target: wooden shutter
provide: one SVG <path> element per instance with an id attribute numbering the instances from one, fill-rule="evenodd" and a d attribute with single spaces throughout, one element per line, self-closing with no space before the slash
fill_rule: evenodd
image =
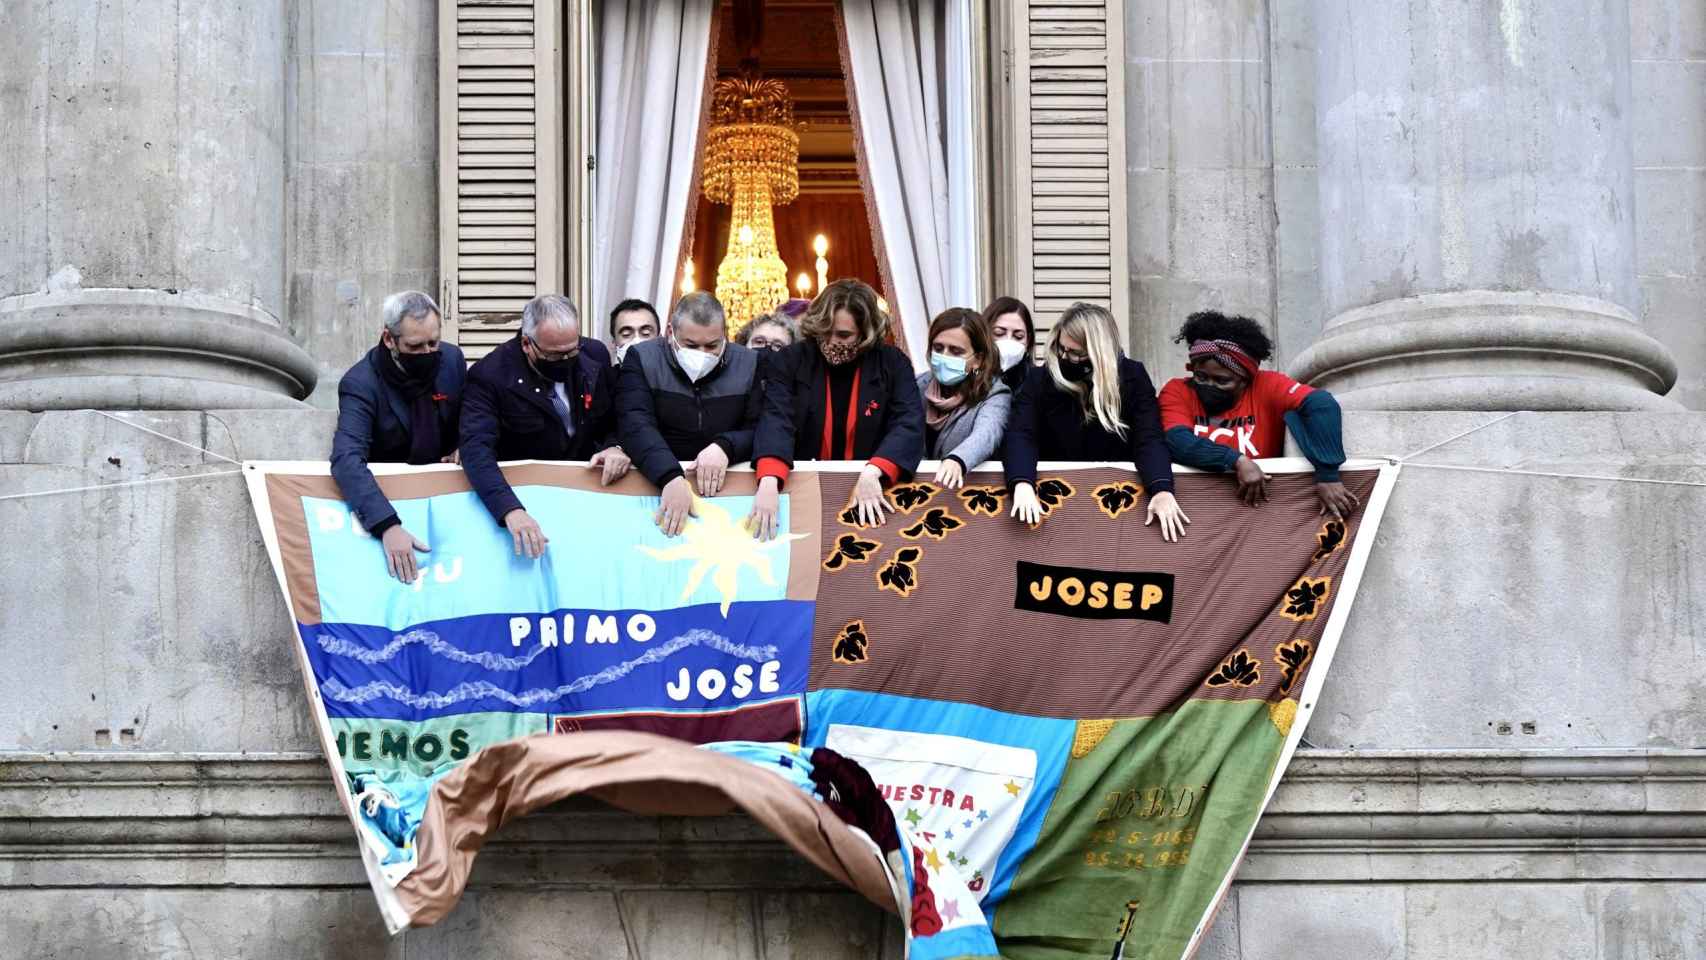
<path id="1" fill-rule="evenodd" d="M 1009 48 L 1007 101 L 1010 111 L 1012 155 L 1002 167 L 1010 172 L 1013 219 L 1010 288 L 1031 306 L 1039 333 L 1050 329 L 1066 306 L 1080 299 L 1109 307 L 1129 342 L 1129 267 L 1127 262 L 1122 8 L 1119 0 L 1019 0 L 1010 6 L 1014 19 L 1006 25 Z"/>
<path id="2" fill-rule="evenodd" d="M 440 0 L 440 273 L 446 337 L 458 341 L 472 360 L 515 333 L 524 303 L 537 294 L 563 291 L 562 35 L 559 0 Z"/>

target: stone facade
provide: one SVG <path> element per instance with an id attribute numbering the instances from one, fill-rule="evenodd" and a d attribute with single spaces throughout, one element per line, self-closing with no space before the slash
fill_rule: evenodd
<path id="1" fill-rule="evenodd" d="M 1312 728 L 1201 954 L 1212 959 L 1706 958 L 1706 440 L 1706 203 L 1706 0 L 1340 2 L 1336 0 L 1126 0 L 1133 352 L 1163 374 L 1183 361 L 1168 333 L 1190 309 L 1218 305 L 1269 321 L 1286 367 L 1311 372 L 1346 397 L 1348 449 L 1407 460 Z M 895 927 L 739 819 L 654 820 L 571 803 L 515 825 L 482 858 L 462 907 L 439 927 L 386 938 L 315 747 L 284 610 L 233 460 L 324 458 L 337 374 L 377 336 L 377 302 L 394 287 L 436 288 L 436 5 L 425 0 L 7 0 L 0 11 L 0 410 L 0 650 L 19 667 L 0 675 L 0 957 L 899 957 Z M 16 495 L 115 482 L 132 485 L 24 500 Z"/>

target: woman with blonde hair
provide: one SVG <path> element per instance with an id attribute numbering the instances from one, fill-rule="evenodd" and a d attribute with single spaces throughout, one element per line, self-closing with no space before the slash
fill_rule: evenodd
<path id="1" fill-rule="evenodd" d="M 1134 463 L 1148 497 L 1146 526 L 1158 520 L 1164 540 L 1176 541 L 1190 521 L 1177 504 L 1169 452 L 1162 434 L 1155 388 L 1141 363 L 1122 354 L 1114 317 L 1103 307 L 1078 301 L 1067 308 L 1048 337 L 1045 365 L 1031 369 L 1016 401 L 1008 429 L 1004 462 L 1007 482 L 1013 493 L 1012 515 L 1025 523 L 1041 523 L 1044 513 L 1035 491 L 1038 460 Z"/>
<path id="2" fill-rule="evenodd" d="M 908 358 L 885 340 L 890 319 L 879 308 L 875 291 L 862 282 L 846 278 L 827 285 L 799 320 L 800 340 L 769 356 L 763 408 L 755 434 L 753 458 L 759 483 L 750 520 L 755 537 L 767 540 L 776 536 L 780 490 L 796 460 L 865 460 L 853 493 L 856 512 L 862 525 L 881 525 L 892 506 L 883 496 L 883 485 L 910 478 L 924 454 L 924 421 L 922 403 Z"/>

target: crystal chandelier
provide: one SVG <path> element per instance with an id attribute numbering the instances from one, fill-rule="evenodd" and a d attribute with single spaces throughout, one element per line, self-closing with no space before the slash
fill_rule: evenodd
<path id="1" fill-rule="evenodd" d="M 732 206 L 728 246 L 716 273 L 715 294 L 723 306 L 731 331 L 758 314 L 766 313 L 789 297 L 787 268 L 778 251 L 771 207 L 792 202 L 797 197 L 799 136 L 794 129 L 792 104 L 786 86 L 779 80 L 748 77 L 721 79 L 715 84 L 702 173 L 702 191 L 710 202 Z"/>

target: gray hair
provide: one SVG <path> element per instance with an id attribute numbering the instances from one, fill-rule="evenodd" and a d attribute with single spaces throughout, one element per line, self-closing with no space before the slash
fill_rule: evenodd
<path id="1" fill-rule="evenodd" d="M 754 331 L 760 326 L 768 324 L 780 326 L 787 331 L 791 342 L 798 342 L 800 336 L 796 320 L 784 313 L 776 312 L 757 315 L 742 326 L 735 338 L 737 343 L 747 346 Z"/>
<path id="2" fill-rule="evenodd" d="M 430 316 L 442 316 L 438 306 L 428 294 L 416 291 L 403 291 L 388 296 L 383 303 L 382 314 L 385 329 L 395 338 L 402 335 L 402 324 L 405 319 L 419 321 L 423 320 Z"/>
<path id="3" fill-rule="evenodd" d="M 579 325 L 578 310 L 569 298 L 556 294 L 547 294 L 533 298 L 523 307 L 521 333 L 530 339 L 534 338 L 540 325 L 547 322 L 553 326 L 565 328 Z"/>
<path id="4" fill-rule="evenodd" d="M 675 328 L 685 325 L 725 327 L 726 315 L 723 306 L 711 293 L 704 291 L 697 291 L 685 295 L 677 304 L 671 313 L 671 323 Z"/>

